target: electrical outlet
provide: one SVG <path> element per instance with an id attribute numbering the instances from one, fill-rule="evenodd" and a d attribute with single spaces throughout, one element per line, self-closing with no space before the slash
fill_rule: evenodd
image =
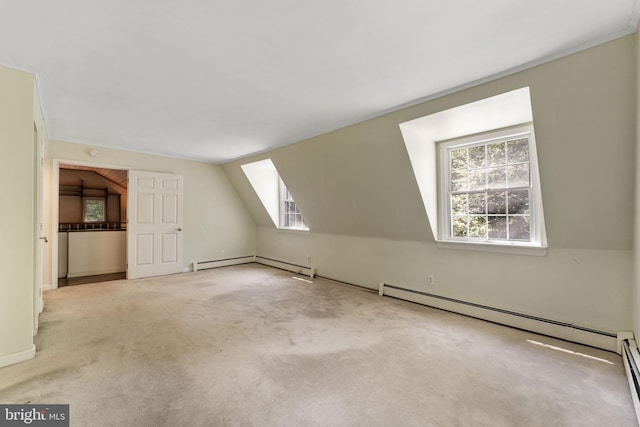
<path id="1" fill-rule="evenodd" d="M 434 275 L 430 274 L 429 276 L 428 274 L 427 283 L 429 285 L 433 285 L 435 284 L 435 280 Z"/>

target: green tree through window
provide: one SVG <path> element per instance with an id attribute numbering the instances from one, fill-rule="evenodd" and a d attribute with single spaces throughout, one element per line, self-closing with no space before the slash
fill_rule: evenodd
<path id="1" fill-rule="evenodd" d="M 530 196 L 531 186 L 529 144 L 528 135 L 513 138 L 461 145 L 452 145 L 447 148 L 447 156 L 449 165 L 448 188 L 449 208 L 449 232 L 452 239 L 518 241 L 531 242 L 531 227 Z"/>
<path id="2" fill-rule="evenodd" d="M 103 200 L 85 200 L 85 221 L 90 222 L 101 222 L 105 221 L 104 202 Z"/>

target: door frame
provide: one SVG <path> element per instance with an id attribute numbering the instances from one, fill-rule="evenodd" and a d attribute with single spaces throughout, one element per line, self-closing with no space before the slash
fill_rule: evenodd
<path id="1" fill-rule="evenodd" d="M 44 307 L 43 292 L 44 263 L 46 231 L 44 225 L 44 192 L 45 194 L 44 177 L 45 142 L 42 134 L 42 130 L 34 120 L 34 219 L 33 217 L 35 230 L 34 234 L 35 242 L 33 278 L 33 336 L 37 334 L 39 326 L 39 316 L 42 312 Z"/>
<path id="2" fill-rule="evenodd" d="M 110 169 L 123 170 L 129 171 L 131 168 L 126 166 L 83 161 L 56 158 L 52 159 L 51 182 L 51 237 L 50 241 L 51 245 L 51 289 L 58 289 L 58 258 L 59 260 L 58 247 L 59 205 L 59 181 L 60 165 L 71 165 Z M 128 237 L 128 231 L 126 235 Z"/>

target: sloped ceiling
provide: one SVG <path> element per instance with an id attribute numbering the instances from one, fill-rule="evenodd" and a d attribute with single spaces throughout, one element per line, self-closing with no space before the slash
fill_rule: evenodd
<path id="1" fill-rule="evenodd" d="M 204 1 L 188 0 L 90 2 L 78 0 L 43 1 L 34 0 L 0 1 L 0 64 L 36 73 L 50 138 L 221 163 L 317 135 L 486 79 L 551 59 L 636 31 L 640 0 L 483 0 L 420 1 L 408 0 L 365 2 L 358 0 L 307 2 L 287 0 Z"/>
<path id="2" fill-rule="evenodd" d="M 222 167 L 260 229 L 274 229 L 273 224 L 242 169 L 243 164 L 270 158 L 309 224 L 314 245 L 319 244 L 320 235 L 378 238 L 399 242 L 406 241 L 434 242 L 434 231 L 421 196 L 417 178 L 401 133 L 400 124 L 530 86 L 531 110 L 534 120 L 546 228 L 549 248 L 569 248 L 630 250 L 633 238 L 633 202 L 635 129 L 636 121 L 635 64 L 636 36 L 630 36 L 521 72 L 388 114 L 304 141 L 254 156 L 226 163 Z M 298 263 L 306 262 L 306 252 L 300 246 L 305 238 L 297 233 L 284 232 L 264 235 L 258 238 L 259 250 L 278 259 L 291 259 Z M 433 128 L 437 138 L 451 137 L 441 130 L 450 125 L 460 131 L 453 119 Z M 468 124 L 462 127 L 466 132 L 478 132 Z M 339 242 L 334 241 L 325 249 L 330 252 Z M 426 260 L 414 259 L 416 266 Z M 492 121 L 497 126 L 506 125 Z"/>
<path id="3" fill-rule="evenodd" d="M 106 179 L 116 184 L 125 189 L 126 189 L 128 184 L 127 180 L 128 172 L 127 170 L 119 170 L 102 168 L 85 166 L 79 165 L 61 165 L 60 168 L 62 169 L 77 170 L 89 171 L 94 172 Z"/>

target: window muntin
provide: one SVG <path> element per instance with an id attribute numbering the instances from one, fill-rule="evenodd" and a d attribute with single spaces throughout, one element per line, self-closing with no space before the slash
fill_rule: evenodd
<path id="1" fill-rule="evenodd" d="M 295 202 L 291 194 L 282 181 L 280 179 L 281 195 L 281 201 L 280 205 L 281 213 L 281 220 L 280 222 L 281 228 L 287 229 L 304 230 L 308 230 L 309 228 Z"/>
<path id="2" fill-rule="evenodd" d="M 540 243 L 536 233 L 535 210 L 535 183 L 532 177 L 532 171 L 535 166 L 535 152 L 532 129 L 528 126 L 506 132 L 500 131 L 483 137 L 467 138 L 441 143 L 440 147 L 441 153 L 443 205 L 447 207 L 443 217 L 442 240 L 465 242 L 539 246 Z"/>

